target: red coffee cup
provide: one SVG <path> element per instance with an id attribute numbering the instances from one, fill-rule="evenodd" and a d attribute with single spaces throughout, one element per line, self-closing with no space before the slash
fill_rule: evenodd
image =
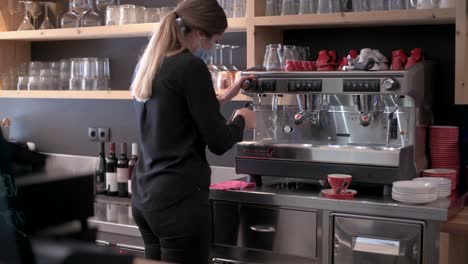
<path id="1" fill-rule="evenodd" d="M 333 190 L 335 194 L 339 194 L 347 190 L 347 189 L 351 183 L 352 179 L 352 175 L 340 174 L 332 174 L 328 175 L 328 181 Z"/>

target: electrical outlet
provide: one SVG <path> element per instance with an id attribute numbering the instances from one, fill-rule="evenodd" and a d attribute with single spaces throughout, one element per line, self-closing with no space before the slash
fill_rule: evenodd
<path id="1" fill-rule="evenodd" d="M 98 138 L 98 129 L 96 128 L 88 128 L 88 140 L 91 141 L 96 141 L 100 140 Z"/>
<path id="2" fill-rule="evenodd" d="M 110 128 L 98 128 L 98 134 L 97 132 L 98 137 L 98 141 L 103 142 L 109 142 L 110 140 Z"/>

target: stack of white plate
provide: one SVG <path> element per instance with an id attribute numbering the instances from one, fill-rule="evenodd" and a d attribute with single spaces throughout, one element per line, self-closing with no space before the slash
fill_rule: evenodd
<path id="1" fill-rule="evenodd" d="M 438 196 L 439 198 L 443 197 L 447 197 L 451 195 L 451 187 L 452 183 L 450 179 L 445 178 L 429 177 L 422 177 L 418 178 L 415 178 L 414 181 L 418 181 L 431 183 L 438 186 Z"/>
<path id="2" fill-rule="evenodd" d="M 432 183 L 421 181 L 399 181 L 393 183 L 392 196 L 394 200 L 404 203 L 413 204 L 423 204 L 428 203 L 434 201 L 438 199 L 438 186 Z"/>

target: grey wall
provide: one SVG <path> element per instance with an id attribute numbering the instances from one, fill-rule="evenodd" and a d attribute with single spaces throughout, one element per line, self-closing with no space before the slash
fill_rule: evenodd
<path id="1" fill-rule="evenodd" d="M 28 141 L 35 142 L 38 150 L 45 152 L 92 156 L 97 155 L 99 147 L 97 143 L 89 142 L 87 138 L 87 127 L 111 127 L 111 140 L 117 142 L 137 142 L 137 135 L 136 122 L 132 102 L 128 100 L 65 100 L 43 99 L 0 99 L 0 119 L 6 116 L 14 120 L 10 132 L 12 141 Z M 234 153 L 231 151 L 220 157 L 210 154 L 208 158 L 212 165 L 221 166 L 234 166 Z M 226 118 L 230 117 L 233 110 L 243 106 L 246 102 L 231 102 L 222 107 L 222 111 Z M 245 139 L 251 139 L 251 133 L 246 132 Z"/>

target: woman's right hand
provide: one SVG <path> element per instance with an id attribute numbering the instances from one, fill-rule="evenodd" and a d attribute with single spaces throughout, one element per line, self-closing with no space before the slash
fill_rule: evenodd
<path id="1" fill-rule="evenodd" d="M 243 108 L 237 110 L 234 116 L 234 118 L 238 116 L 239 115 L 243 116 L 245 121 L 245 128 L 248 129 L 255 129 L 256 125 L 256 113 L 248 108 Z"/>

